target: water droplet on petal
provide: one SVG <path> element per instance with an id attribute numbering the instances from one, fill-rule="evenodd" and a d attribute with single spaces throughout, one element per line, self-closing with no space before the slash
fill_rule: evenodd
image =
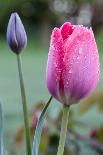
<path id="1" fill-rule="evenodd" d="M 72 67 L 69 71 L 69 73 L 72 73 L 73 71 Z"/>
<path id="2" fill-rule="evenodd" d="M 69 83 L 67 80 L 66 84 L 68 85 Z"/>
<path id="3" fill-rule="evenodd" d="M 81 58 L 78 56 L 77 59 L 78 60 Z"/>
<path id="4" fill-rule="evenodd" d="M 82 48 L 79 49 L 79 54 L 82 54 Z"/>
<path id="5" fill-rule="evenodd" d="M 77 40 L 77 45 L 79 42 L 79 40 Z"/>
<path id="6" fill-rule="evenodd" d="M 73 25 L 72 29 L 76 29 L 74 28 L 77 26 Z"/>
<path id="7" fill-rule="evenodd" d="M 70 42 L 71 38 L 69 35 L 69 40 Z"/>

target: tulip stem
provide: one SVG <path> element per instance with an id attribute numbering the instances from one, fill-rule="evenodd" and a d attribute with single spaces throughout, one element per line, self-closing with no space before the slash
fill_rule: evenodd
<path id="1" fill-rule="evenodd" d="M 19 75 L 20 84 L 21 92 L 22 103 L 23 109 L 24 121 L 25 131 L 26 145 L 26 155 L 31 155 L 31 149 L 30 134 L 29 124 L 28 117 L 27 105 L 26 96 L 24 84 L 22 70 L 21 59 L 19 53 L 17 56 L 18 69 Z"/>
<path id="2" fill-rule="evenodd" d="M 68 121 L 69 111 L 69 107 L 64 105 L 63 108 L 63 112 L 62 121 L 61 128 L 60 137 L 58 150 L 57 155 L 63 155 L 64 151 L 65 142 L 67 130 Z"/>

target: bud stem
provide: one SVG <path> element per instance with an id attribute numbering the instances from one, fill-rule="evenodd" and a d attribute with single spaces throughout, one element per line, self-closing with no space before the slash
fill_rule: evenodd
<path id="1" fill-rule="evenodd" d="M 19 76 L 20 84 L 21 92 L 22 104 L 23 108 L 24 122 L 25 130 L 26 144 L 26 155 L 31 155 L 31 149 L 30 134 L 29 124 L 28 117 L 27 104 L 25 90 L 23 78 L 22 69 L 21 61 L 20 54 L 18 54 L 17 57 L 18 68 Z"/>
<path id="2" fill-rule="evenodd" d="M 63 155 L 64 151 L 65 142 L 67 130 L 68 121 L 69 111 L 69 107 L 64 105 L 63 108 L 63 112 L 62 121 L 61 128 L 60 137 L 58 150 L 57 155 Z"/>

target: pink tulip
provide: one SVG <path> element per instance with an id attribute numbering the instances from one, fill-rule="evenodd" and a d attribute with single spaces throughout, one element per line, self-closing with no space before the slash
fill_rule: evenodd
<path id="1" fill-rule="evenodd" d="M 81 99 L 86 96 L 95 89 L 96 86 L 99 80 L 99 70 L 100 72 L 99 58 L 98 51 L 93 32 L 91 28 L 87 28 L 80 25 L 71 25 L 71 23 L 67 22 L 66 22 L 59 28 L 54 28 L 52 32 L 49 51 L 47 66 L 46 75 L 46 81 L 48 89 L 52 96 L 62 103 L 68 105 L 75 103 L 76 103 Z"/>

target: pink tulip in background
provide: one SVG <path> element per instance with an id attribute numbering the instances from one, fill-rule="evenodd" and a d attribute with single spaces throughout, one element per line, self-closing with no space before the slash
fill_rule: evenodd
<path id="1" fill-rule="evenodd" d="M 52 96 L 62 103 L 68 105 L 75 103 L 76 103 L 81 99 L 86 96 L 95 89 L 99 79 L 99 74 L 100 70 L 99 59 L 98 51 L 93 32 L 91 28 L 87 28 L 80 25 L 71 25 L 71 23 L 67 22 L 66 22 L 59 28 L 54 28 L 52 32 L 49 51 L 47 66 L 46 75 L 46 81 L 48 89 Z"/>

